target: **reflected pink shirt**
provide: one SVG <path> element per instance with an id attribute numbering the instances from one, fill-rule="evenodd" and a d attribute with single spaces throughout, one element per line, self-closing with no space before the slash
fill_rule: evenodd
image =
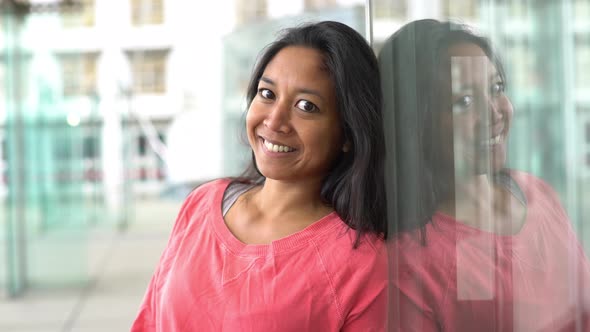
<path id="1" fill-rule="evenodd" d="M 150 284 L 131 331 L 376 331 L 385 331 L 387 292 L 387 261 L 384 242 L 376 236 L 366 235 L 357 249 L 352 248 L 356 233 L 347 227 L 336 213 L 331 213 L 301 231 L 266 245 L 246 245 L 233 236 L 225 224 L 221 210 L 223 195 L 230 180 L 217 180 L 204 185 L 192 192 L 183 204 L 169 241 Z"/>
<path id="2" fill-rule="evenodd" d="M 514 236 L 501 236 L 465 225 L 445 214 L 437 213 L 426 227 L 426 246 L 422 245 L 415 234 L 405 234 L 393 242 L 391 254 L 392 282 L 391 298 L 396 299 L 390 310 L 394 331 L 590 331 L 590 266 L 571 226 L 568 218 L 552 189 L 539 179 L 525 173 L 512 171 L 511 175 L 525 194 L 527 201 L 527 215 L 523 228 Z"/>

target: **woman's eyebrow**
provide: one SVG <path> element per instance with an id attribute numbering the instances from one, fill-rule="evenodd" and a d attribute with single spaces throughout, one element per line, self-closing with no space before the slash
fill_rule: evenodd
<path id="1" fill-rule="evenodd" d="M 260 81 L 262 81 L 271 85 L 276 85 L 274 81 L 269 78 L 268 78 L 264 76 L 263 75 L 260 79 Z"/>
<path id="2" fill-rule="evenodd" d="M 313 89 L 305 88 L 299 88 L 298 87 L 297 92 L 303 94 L 308 94 L 316 96 L 324 101 L 325 101 L 325 99 L 319 91 Z M 260 81 L 262 81 L 270 85 L 276 86 L 276 83 L 271 79 L 267 77 L 263 76 L 261 76 Z"/>
<path id="3" fill-rule="evenodd" d="M 494 73 L 490 74 L 489 79 L 491 80 L 498 79 L 502 79 L 502 78 L 499 72 L 495 71 Z"/>

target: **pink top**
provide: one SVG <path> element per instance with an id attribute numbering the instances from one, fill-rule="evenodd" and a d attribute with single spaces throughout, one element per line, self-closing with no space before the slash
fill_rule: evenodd
<path id="1" fill-rule="evenodd" d="M 357 249 L 351 248 L 356 235 L 335 213 L 331 213 L 301 231 L 266 245 L 246 245 L 233 236 L 223 220 L 221 209 L 223 196 L 230 180 L 216 180 L 200 187 L 191 193 L 183 204 L 165 251 L 150 283 L 138 316 L 132 327 L 132 331 L 365 331 L 385 331 L 387 292 L 387 261 L 384 242 L 375 236 L 365 235 Z"/>
<path id="2" fill-rule="evenodd" d="M 426 246 L 422 245 L 415 234 L 405 234 L 392 243 L 391 259 L 393 287 L 391 297 L 394 301 L 390 310 L 396 331 L 590 331 L 590 266 L 577 239 L 566 214 L 552 189 L 539 179 L 525 173 L 511 172 L 512 176 L 522 189 L 528 202 L 526 221 L 520 232 L 512 236 L 502 236 L 467 226 L 447 215 L 438 212 L 426 227 Z"/>

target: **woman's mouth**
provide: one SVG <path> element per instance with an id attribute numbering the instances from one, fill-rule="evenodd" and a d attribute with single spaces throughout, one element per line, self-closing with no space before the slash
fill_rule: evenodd
<path id="1" fill-rule="evenodd" d="M 294 151 L 295 149 L 291 147 L 285 145 L 275 144 L 266 140 L 267 139 L 262 138 L 263 142 L 263 144 L 269 152 L 282 153 L 286 153 Z"/>
<path id="2" fill-rule="evenodd" d="M 492 147 L 501 143 L 504 141 L 504 137 L 503 133 L 501 133 L 497 135 L 496 136 L 486 140 L 483 140 L 480 144 L 480 146 L 485 147 Z"/>

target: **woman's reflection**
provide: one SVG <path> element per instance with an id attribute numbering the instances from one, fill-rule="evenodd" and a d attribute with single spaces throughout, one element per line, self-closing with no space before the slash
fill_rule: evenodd
<path id="1" fill-rule="evenodd" d="M 429 20 L 410 22 L 387 40 L 380 55 L 385 102 L 385 126 L 388 137 L 388 194 L 391 229 L 399 231 L 391 247 L 391 270 L 393 277 L 391 302 L 393 330 L 408 331 L 584 331 L 589 330 L 588 297 L 590 282 L 590 267 L 566 214 L 553 190 L 543 181 L 527 173 L 506 168 L 508 135 L 514 110 L 505 90 L 507 80 L 501 63 L 486 39 L 475 34 L 466 26 Z"/>

